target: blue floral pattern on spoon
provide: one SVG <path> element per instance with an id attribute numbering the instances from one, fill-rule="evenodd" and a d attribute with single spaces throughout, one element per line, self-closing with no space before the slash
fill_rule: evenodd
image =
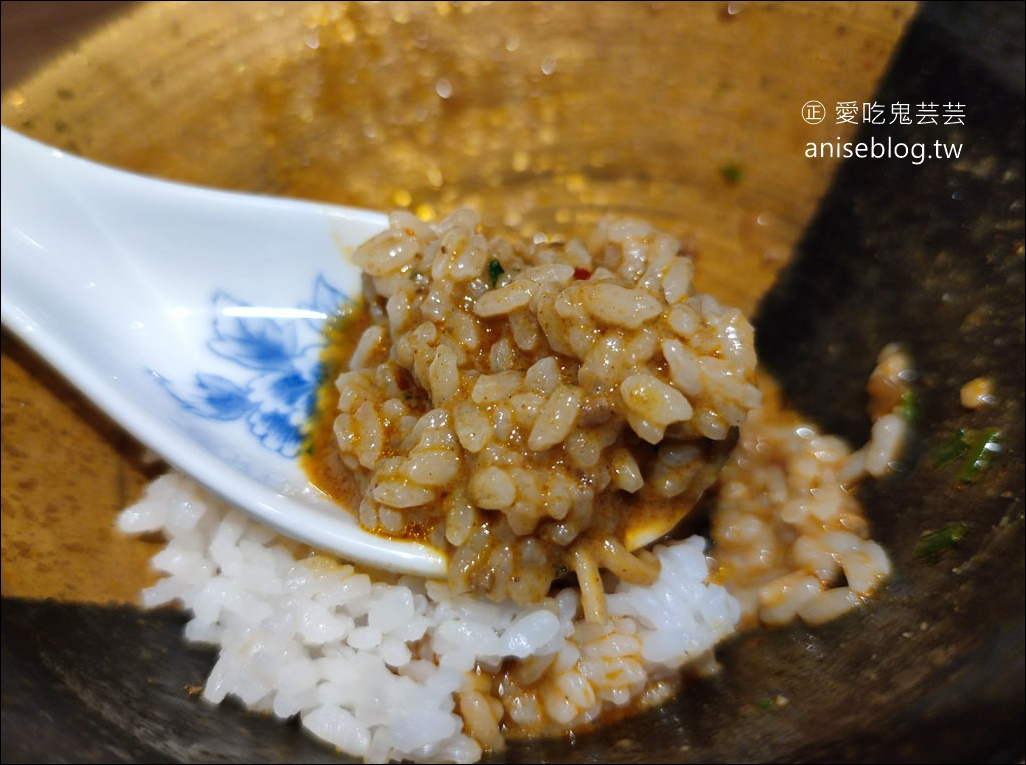
<path id="1" fill-rule="evenodd" d="M 158 375 L 162 385 L 186 412 L 208 420 L 233 421 L 244 420 L 250 433 L 267 449 L 290 459 L 298 455 L 303 443 L 304 429 L 314 404 L 321 375 L 321 357 L 324 346 L 324 322 L 338 311 L 346 297 L 319 275 L 313 288 L 311 302 L 288 310 L 268 310 L 253 306 L 222 291 L 213 295 L 214 318 L 212 322 L 212 337 L 206 345 L 214 354 L 240 367 L 239 375 L 232 379 L 220 374 L 197 372 L 190 384 L 180 386 Z"/>

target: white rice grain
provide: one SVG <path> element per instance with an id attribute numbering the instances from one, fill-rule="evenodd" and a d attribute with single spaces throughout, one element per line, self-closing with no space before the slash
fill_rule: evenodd
<path id="1" fill-rule="evenodd" d="M 191 529 L 163 527 L 170 543 L 158 556 L 167 576 L 147 592 L 149 605 L 177 599 L 192 613 L 185 636 L 217 643 L 221 651 L 204 687 L 203 698 L 217 704 L 232 696 L 251 707 L 284 718 L 298 715 L 306 731 L 351 755 L 373 763 L 394 760 L 474 762 L 497 744 L 499 716 L 528 726 L 564 721 L 573 725 L 596 719 L 604 708 L 638 698 L 650 681 L 712 650 L 716 643 L 732 633 L 740 608 L 719 585 L 709 585 L 703 539 L 696 538 L 657 549 L 663 572 L 651 588 L 622 584 L 608 598 L 615 629 L 585 624 L 576 591 L 567 589 L 537 605 L 522 607 L 466 595 L 451 597 L 446 586 L 406 577 L 394 584 L 375 582 L 367 575 L 325 556 L 297 558 L 289 545 L 179 475 L 171 473 L 155 482 L 147 496 L 120 516 L 122 529 L 153 528 L 149 519 L 164 517 L 171 503 L 187 501 L 202 509 Z M 478 668 L 495 673 L 512 661 L 538 661 L 541 674 L 532 678 L 539 695 L 529 697 L 515 687 L 505 695 L 486 689 L 474 691 Z M 467 737 L 456 699 L 461 698 L 475 721 L 480 741 Z"/>

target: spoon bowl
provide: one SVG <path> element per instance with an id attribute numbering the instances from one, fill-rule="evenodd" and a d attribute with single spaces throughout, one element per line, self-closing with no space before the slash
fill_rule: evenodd
<path id="1" fill-rule="evenodd" d="M 327 322 L 361 294 L 361 271 L 347 257 L 359 244 L 388 227 L 388 216 L 367 210 L 217 190 L 157 180 L 82 160 L 6 129 L 2 128 L 3 172 L 3 322 L 139 440 L 174 465 L 265 524 L 294 539 L 379 569 L 431 577 L 446 575 L 446 556 L 435 548 L 416 542 L 388 539 L 362 530 L 353 514 L 319 490 L 307 479 L 299 460 L 320 381 Z M 674 506 L 627 518 L 623 542 L 633 551 L 672 531 L 714 481 L 729 449 L 724 443 Z"/>
<path id="2" fill-rule="evenodd" d="M 386 215 L 365 210 L 215 190 L 155 180 L 88 162 L 2 128 L 2 322 L 142 443 L 255 518 L 291 538 L 380 569 L 432 577 L 445 576 L 446 556 L 426 544 L 386 539 L 361 530 L 355 517 L 312 486 L 299 464 L 303 428 L 316 393 L 325 322 L 360 291 L 360 271 L 346 256 L 355 246 L 388 226 Z"/>

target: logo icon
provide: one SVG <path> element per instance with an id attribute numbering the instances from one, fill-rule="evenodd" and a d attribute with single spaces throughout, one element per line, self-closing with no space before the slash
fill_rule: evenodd
<path id="1" fill-rule="evenodd" d="M 809 124 L 820 124 L 825 118 L 825 107 L 821 102 L 814 100 L 810 100 L 805 103 L 802 108 L 802 116 L 805 122 Z"/>

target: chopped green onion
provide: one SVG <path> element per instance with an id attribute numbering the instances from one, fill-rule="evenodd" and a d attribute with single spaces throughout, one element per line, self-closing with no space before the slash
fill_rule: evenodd
<path id="1" fill-rule="evenodd" d="M 949 523 L 939 529 L 923 532 L 914 553 L 919 557 L 929 558 L 938 556 L 942 552 L 961 543 L 968 532 L 969 524 L 961 521 Z"/>
<path id="2" fill-rule="evenodd" d="M 963 464 L 959 477 L 963 482 L 972 483 L 979 479 L 989 468 L 995 456 L 1001 449 L 1001 432 L 997 430 L 989 430 L 973 434 L 967 443 L 968 457 Z"/>
<path id="3" fill-rule="evenodd" d="M 934 466 L 939 467 L 958 461 L 960 465 L 958 479 L 966 483 L 972 483 L 978 480 L 990 467 L 994 458 L 1001 450 L 1001 431 L 994 429 L 978 431 L 959 428 L 954 435 L 938 447 L 934 452 Z"/>
<path id="4" fill-rule="evenodd" d="M 904 421 L 910 423 L 914 422 L 918 416 L 919 406 L 919 402 L 918 397 L 915 391 L 910 389 L 903 393 L 900 399 L 898 413 L 900 418 Z"/>
<path id="5" fill-rule="evenodd" d="M 496 287 L 499 279 L 504 275 L 505 271 L 498 259 L 491 259 L 488 264 L 488 275 L 492 288 Z"/>
<path id="6" fill-rule="evenodd" d="M 960 427 L 955 434 L 937 448 L 934 453 L 934 465 L 938 467 L 949 464 L 960 458 L 968 449 L 967 439 L 967 431 Z"/>
<path id="7" fill-rule="evenodd" d="M 739 184 L 743 177 L 743 168 L 737 163 L 730 162 L 722 165 L 719 169 L 721 175 L 728 184 L 733 185 Z"/>
<path id="8" fill-rule="evenodd" d="M 763 696 L 755 700 L 755 706 L 764 711 L 777 711 L 777 705 L 776 701 L 773 697 Z"/>

